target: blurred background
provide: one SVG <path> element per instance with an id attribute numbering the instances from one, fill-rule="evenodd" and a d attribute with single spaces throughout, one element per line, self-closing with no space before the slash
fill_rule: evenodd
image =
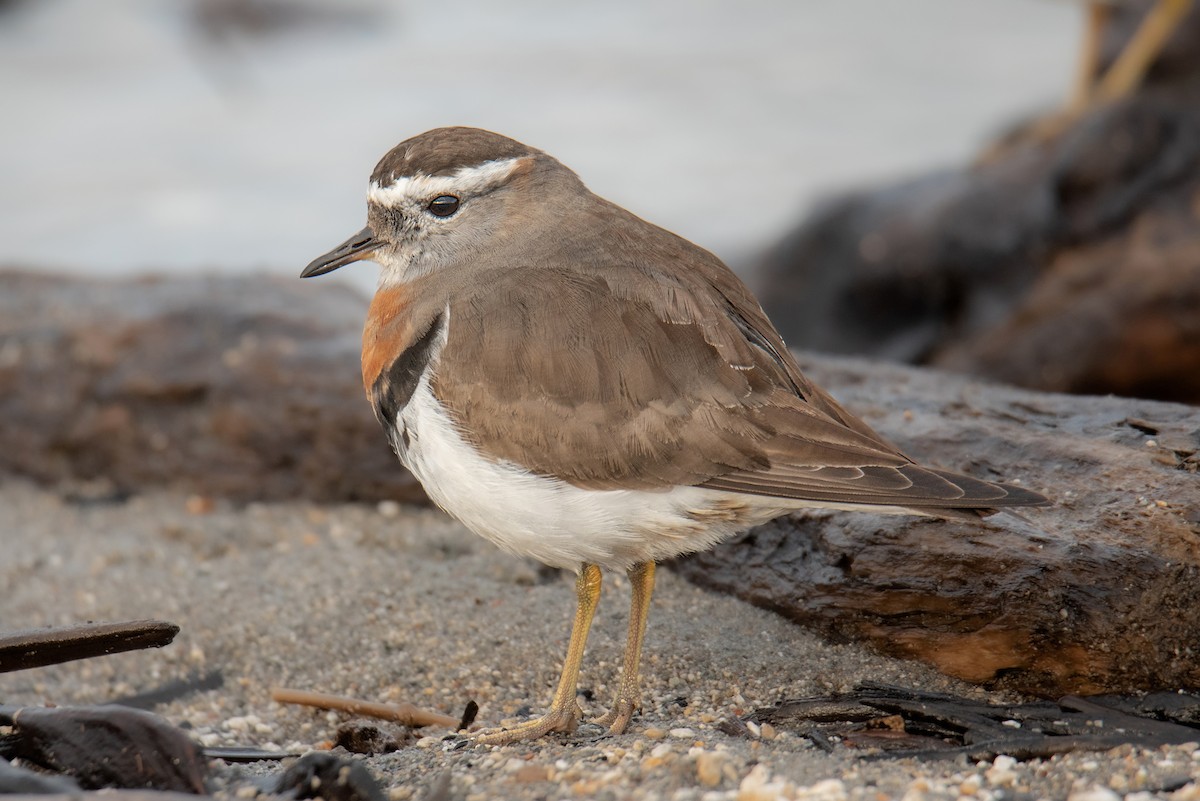
<path id="1" fill-rule="evenodd" d="M 577 3 L 531 0 L 424 3 L 382 0 L 179 0 L 9 0 L 0 19 L 0 91 L 7 123 L 0 128 L 0 260 L 11 265 L 95 274 L 267 270 L 289 276 L 363 224 L 366 179 L 377 159 L 396 142 L 433 127 L 460 123 L 492 129 L 546 150 L 577 171 L 595 191 L 713 250 L 742 270 L 825 193 L 964 161 L 1015 118 L 1065 101 L 1080 40 L 1080 7 L 1056 0 L 749 0 L 737 3 L 676 0 Z M 373 268 L 367 265 L 343 274 L 367 289 L 374 284 Z"/>
<path id="2" fill-rule="evenodd" d="M 792 348 L 937 367 L 1040 390 L 1200 403 L 1200 24 L 1194 0 L 743 0 L 385 2 L 381 0 L 0 0 L 0 418 L 0 474 L 89 483 L 116 495 L 161 482 L 228 497 L 418 498 L 421 491 L 396 466 L 363 399 L 357 366 L 365 298 L 376 278 L 369 262 L 318 281 L 299 281 L 301 267 L 364 225 L 366 178 L 393 144 L 435 126 L 483 126 L 549 151 L 603 196 L 716 252 L 747 280 Z M 1159 417 L 1184 414 L 1141 405 L 1128 416 L 1137 432 L 1163 438 Z M 1180 469 L 1195 471 L 1200 432 L 1171 445 Z"/>

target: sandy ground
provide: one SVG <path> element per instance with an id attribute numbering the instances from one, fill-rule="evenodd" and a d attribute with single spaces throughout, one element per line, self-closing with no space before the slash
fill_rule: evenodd
<path id="1" fill-rule="evenodd" d="M 225 685 L 160 706 L 156 711 L 193 732 L 206 745 L 250 745 L 304 749 L 330 739 L 343 715 L 275 705 L 268 692 L 276 684 L 394 702 L 405 701 L 458 716 L 469 698 L 481 704 L 480 721 L 491 724 L 543 707 L 551 695 L 565 644 L 572 601 L 571 578 L 507 556 L 433 510 L 394 506 L 222 505 L 204 513 L 184 496 L 163 493 L 110 503 L 68 501 L 56 494 L 9 482 L 0 488 L 0 629 L 156 616 L 183 628 L 171 647 L 0 676 L 0 702 L 11 704 L 90 704 L 152 689 L 169 680 L 219 669 Z M 452 798 L 811 799 L 976 798 L 1200 799 L 1200 748 L 1194 744 L 1147 752 L 1128 748 L 1020 764 L 1001 756 L 994 763 L 870 761 L 841 749 L 830 755 L 788 731 L 760 741 L 728 736 L 715 729 L 721 719 L 784 699 L 845 689 L 864 679 L 983 697 L 981 692 L 919 666 L 877 656 L 857 646 L 828 644 L 772 614 L 702 590 L 662 570 L 647 639 L 644 710 L 624 736 L 612 737 L 589 725 L 567 736 L 512 747 L 450 749 L 439 730 L 398 752 L 367 760 L 394 800 L 422 797 L 440 773 L 450 771 Z M 627 581 L 611 576 L 593 633 L 580 685 L 595 695 L 588 712 L 599 713 L 613 689 L 625 624 Z M 215 788 L 229 793 L 262 768 L 221 768 Z"/>

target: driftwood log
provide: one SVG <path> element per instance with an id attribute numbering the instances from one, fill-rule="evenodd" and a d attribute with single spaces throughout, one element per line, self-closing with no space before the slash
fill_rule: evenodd
<path id="1" fill-rule="evenodd" d="M 358 367 L 364 300 L 350 289 L 308 286 L 295 279 L 248 278 L 146 279 L 99 281 L 17 272 L 0 272 L 0 417 L 0 473 L 81 488 L 90 495 L 121 495 L 154 485 L 235 499 L 378 500 L 422 500 L 420 486 L 397 465 L 363 396 Z"/>
<path id="2" fill-rule="evenodd" d="M 945 758 L 966 755 L 969 759 L 993 761 L 1000 753 L 1021 759 L 1050 758 L 1055 755 L 1080 750 L 1107 750 L 1128 742 L 1147 749 L 1192 742 L 1200 735 L 1200 696 L 1173 692 L 1151 693 L 1137 699 L 1105 696 L 1088 699 L 1068 695 L 1055 702 L 993 704 L 956 696 L 869 683 L 832 696 L 786 700 L 747 715 L 746 721 L 793 730 L 823 748 L 830 748 L 834 737 L 843 745 L 874 756 Z M 1185 772 L 1170 789 L 1186 784 L 1189 779 Z M 735 729 L 737 721 L 729 721 L 724 728 Z"/>
<path id="3" fill-rule="evenodd" d="M 918 659 L 965 680 L 1050 696 L 1200 686 L 1200 408 L 1151 401 L 1044 394 L 986 384 L 954 375 L 876 363 L 809 358 L 806 371 L 914 457 L 992 480 L 1018 479 L 1050 496 L 1053 507 L 990 517 L 979 523 L 827 511 L 777 520 L 676 564 L 678 570 L 700 584 L 732 593 L 839 639 L 866 640 L 885 653 Z"/>
<path id="4" fill-rule="evenodd" d="M 758 260 L 758 288 L 769 313 L 791 346 L 902 361 L 961 371 L 1031 388 L 1080 393 L 1115 394 L 1200 404 L 1200 103 L 1200 6 L 1193 7 L 1137 93 L 1115 105 L 1096 107 L 1074 121 L 1037 119 L 988 148 L 976 163 L 832 199 L 796 227 Z M 1151 3 L 1122 3 L 1114 6 L 1100 64 L 1110 65 Z"/>
<path id="5" fill-rule="evenodd" d="M 950 374 L 848 359 L 804 357 L 809 374 L 916 458 L 987 479 L 1019 480 L 1050 495 L 1055 505 L 1019 517 L 1000 515 L 978 524 L 868 514 L 820 513 L 779 520 L 675 566 L 697 582 L 732 592 L 837 638 L 863 640 L 891 654 L 920 659 L 963 679 L 1050 695 L 1200 687 L 1200 409 L 1151 401 L 1054 395 L 995 386 Z M 247 278 L 98 281 L 7 272 L 0 278 L 0 393 L 0 476 L 17 475 L 65 487 L 99 479 L 121 493 L 159 485 L 237 499 L 375 500 L 420 498 L 419 490 L 389 453 L 358 382 L 359 333 L 367 301 L 354 292 L 310 287 L 295 279 Z"/>

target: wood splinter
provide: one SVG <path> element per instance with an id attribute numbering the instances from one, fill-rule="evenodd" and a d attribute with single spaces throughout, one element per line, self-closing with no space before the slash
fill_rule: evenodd
<path id="1" fill-rule="evenodd" d="M 77 660 L 142 649 L 163 647 L 171 643 L 180 630 L 176 624 L 157 620 L 137 620 L 111 623 L 91 623 L 0 633 L 0 673 L 31 669 Z"/>
<path id="2" fill-rule="evenodd" d="M 284 688 L 272 688 L 271 698 L 276 702 L 302 705 L 325 709 L 344 711 L 351 714 L 392 721 L 414 728 L 429 726 L 440 726 L 455 728 L 461 723 L 459 718 L 417 708 L 412 703 L 392 704 L 378 703 L 329 694 Z"/>

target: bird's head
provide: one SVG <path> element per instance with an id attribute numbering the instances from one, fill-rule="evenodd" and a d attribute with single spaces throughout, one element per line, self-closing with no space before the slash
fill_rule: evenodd
<path id="1" fill-rule="evenodd" d="M 529 235 L 586 192 L 575 174 L 547 154 L 500 135 L 480 129 L 453 127 L 436 129 L 404 141 L 388 152 L 374 169 L 368 189 L 368 225 L 334 249 L 312 261 L 301 274 L 302 278 L 322 275 L 354 262 L 369 259 L 381 265 L 380 285 L 403 283 L 436 271 L 477 260 L 481 255 L 494 252 L 516 237 Z"/>

